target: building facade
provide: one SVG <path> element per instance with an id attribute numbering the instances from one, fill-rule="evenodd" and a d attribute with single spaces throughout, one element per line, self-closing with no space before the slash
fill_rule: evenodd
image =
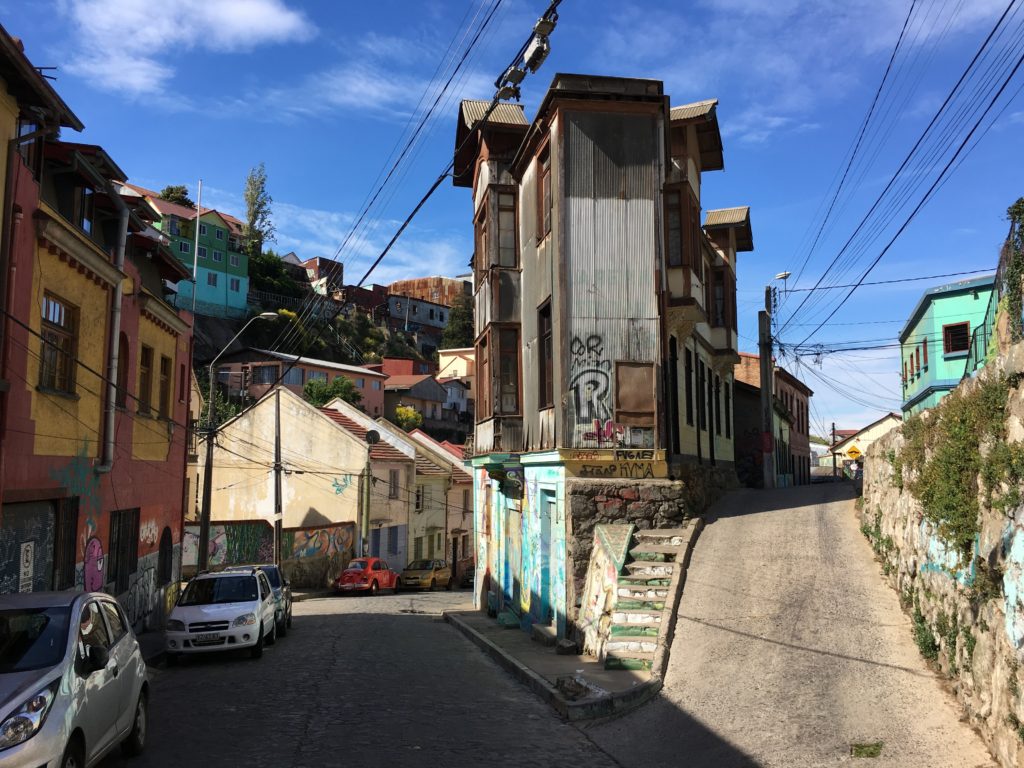
<path id="1" fill-rule="evenodd" d="M 523 626 L 552 623 L 560 638 L 572 634 L 581 587 L 580 564 L 570 562 L 569 551 L 590 543 L 575 541 L 573 488 L 597 478 L 654 482 L 680 476 L 689 464 L 731 470 L 734 459 L 731 396 L 736 349 L 735 273 L 737 252 L 753 249 L 748 208 L 712 210 L 701 227 L 701 173 L 723 168 L 715 101 L 671 108 L 660 81 L 557 75 L 531 124 L 518 105 L 500 105 L 483 125 L 478 123 L 488 104 L 463 101 L 457 131 L 456 185 L 473 189 L 476 417 L 473 456 L 477 542 L 477 599 L 518 616 Z"/>
<path id="2" fill-rule="evenodd" d="M 391 296 L 402 296 L 421 300 L 442 306 L 451 307 L 460 295 L 471 295 L 472 287 L 470 282 L 462 279 L 438 276 L 415 278 L 397 281 L 391 284 L 388 289 Z"/>
<path id="3" fill-rule="evenodd" d="M 0 536 L 0 592 L 58 589 L 103 590 L 117 597 L 136 630 L 159 627 L 177 595 L 182 531 L 191 347 L 191 315 L 178 312 L 164 300 L 164 282 L 182 279 L 184 272 L 134 199 L 123 197 L 115 182 L 126 176 L 100 147 L 59 140 L 60 127 L 80 130 L 83 126 L 23 55 L 20 46 L 0 28 L 0 57 L 5 87 L 0 90 L 0 129 L 8 140 L 20 136 L 6 173 L 0 274 L 5 275 L 2 370 L 3 387 Z"/>
<path id="4" fill-rule="evenodd" d="M 189 277 L 178 282 L 175 303 L 178 308 L 192 310 L 195 293 L 195 313 L 226 319 L 246 316 L 249 288 L 248 256 L 243 250 L 243 222 L 228 214 L 204 207 L 198 217 L 199 234 L 198 247 L 196 238 L 197 210 L 161 199 L 158 192 L 130 184 L 124 184 L 126 194 L 139 196 L 152 210 L 156 219 L 153 223 L 169 241 L 170 248 L 189 273 Z M 196 269 L 194 292 L 191 277 L 194 263 Z"/>
<path id="5" fill-rule="evenodd" d="M 902 410 L 906 417 L 937 405 L 945 395 L 959 384 L 966 373 L 972 337 L 978 327 L 984 325 L 994 289 L 994 275 L 990 275 L 935 287 L 926 291 L 915 307 L 899 336 L 901 354 Z"/>

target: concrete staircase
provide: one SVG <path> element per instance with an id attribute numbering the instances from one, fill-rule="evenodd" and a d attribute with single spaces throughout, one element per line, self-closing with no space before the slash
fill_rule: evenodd
<path id="1" fill-rule="evenodd" d="M 609 636 L 604 647 L 606 669 L 653 670 L 669 643 L 691 549 L 691 541 L 696 535 L 701 521 L 690 521 L 681 529 L 637 530 L 633 533 L 629 557 L 617 581 L 617 600 L 613 613 Z"/>

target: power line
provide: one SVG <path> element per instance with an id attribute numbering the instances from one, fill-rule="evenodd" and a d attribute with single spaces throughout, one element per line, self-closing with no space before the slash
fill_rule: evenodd
<path id="1" fill-rule="evenodd" d="M 871 286 L 930 280 L 985 273 L 994 274 L 991 268 L 916 277 L 910 277 L 886 280 L 851 284 L 823 286 L 821 289 L 811 288 L 799 288 L 785 289 L 783 293 L 808 292 L 818 290 L 829 290 L 862 286 Z"/>

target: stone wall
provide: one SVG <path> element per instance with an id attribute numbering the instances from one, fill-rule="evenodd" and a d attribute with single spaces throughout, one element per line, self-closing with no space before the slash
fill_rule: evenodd
<path id="1" fill-rule="evenodd" d="M 972 725 L 979 731 L 1002 766 L 1024 766 L 1024 677 L 1019 670 L 1024 658 L 1024 505 L 1021 501 L 1021 468 L 1006 462 L 1008 474 L 994 486 L 985 477 L 1000 451 L 1019 452 L 1024 438 L 1024 390 L 1020 381 L 1024 368 L 1024 345 L 1017 345 L 987 366 L 976 378 L 964 382 L 949 398 L 975 395 L 996 379 L 1010 382 L 998 439 L 982 439 L 978 451 L 965 452 L 964 460 L 976 467 L 967 473 L 967 498 L 977 495 L 977 517 L 965 540 L 962 527 L 958 536 L 968 544 L 961 550 L 950 543 L 951 534 L 934 521 L 944 499 L 933 500 L 927 514 L 920 500 L 922 472 L 903 462 L 920 448 L 910 448 L 914 432 L 904 425 L 873 443 L 866 456 L 863 495 L 860 510 L 862 529 L 877 553 L 885 577 L 900 594 L 905 609 L 914 619 L 914 637 L 922 652 L 950 682 Z M 946 401 L 923 415 L 924 432 L 934 431 L 942 419 L 959 418 Z M 938 449 L 933 440 L 923 455 L 933 459 Z"/>
<path id="2" fill-rule="evenodd" d="M 567 568 L 569 572 L 571 617 L 575 617 L 582 597 L 593 546 L 595 525 L 604 524 L 630 524 L 641 530 L 680 527 L 684 521 L 701 514 L 728 489 L 737 487 L 734 470 L 702 465 L 685 465 L 677 471 L 682 479 L 633 481 L 620 479 L 597 480 L 585 479 L 567 479 L 565 487 L 567 514 Z"/>

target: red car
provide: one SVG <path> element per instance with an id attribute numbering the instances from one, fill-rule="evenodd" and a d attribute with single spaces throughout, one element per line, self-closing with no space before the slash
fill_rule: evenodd
<path id="1" fill-rule="evenodd" d="M 374 557 L 362 557 L 351 560 L 344 571 L 334 582 L 333 587 L 336 592 L 340 593 L 357 592 L 368 592 L 372 595 L 376 595 L 381 589 L 388 589 L 397 594 L 400 584 L 400 575 L 389 568 L 387 561 Z"/>

